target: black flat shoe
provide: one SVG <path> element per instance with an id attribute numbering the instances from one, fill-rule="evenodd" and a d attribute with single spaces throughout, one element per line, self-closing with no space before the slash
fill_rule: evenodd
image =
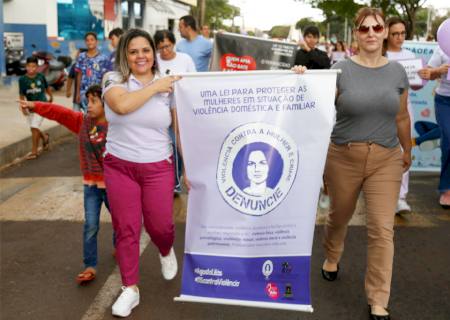
<path id="1" fill-rule="evenodd" d="M 339 269 L 339 263 L 337 266 L 337 270 L 335 271 L 327 271 L 322 268 L 321 271 L 322 276 L 325 280 L 330 281 L 335 281 L 337 278 L 338 273 Z"/>
<path id="2" fill-rule="evenodd" d="M 372 320 L 391 320 L 390 315 L 376 315 L 371 313 L 371 307 L 372 306 L 368 305 L 369 319 Z"/>

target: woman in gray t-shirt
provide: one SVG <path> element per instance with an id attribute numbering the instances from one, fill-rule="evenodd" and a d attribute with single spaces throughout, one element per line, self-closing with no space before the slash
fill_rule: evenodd
<path id="1" fill-rule="evenodd" d="M 354 35 L 359 45 L 359 53 L 349 59 L 337 63 L 331 68 L 343 70 L 337 79 L 336 116 L 336 123 L 331 137 L 324 177 L 331 201 L 331 205 L 325 229 L 324 245 L 326 256 L 322 269 L 322 274 L 325 279 L 331 281 L 336 280 L 348 225 L 352 216 L 359 194 L 363 190 L 367 211 L 368 247 L 365 286 L 369 309 L 370 319 L 384 320 L 389 319 L 388 308 L 394 251 L 393 237 L 394 233 L 394 217 L 403 172 L 407 170 L 411 163 L 411 149 L 410 120 L 407 108 L 408 79 L 404 68 L 397 62 L 390 61 L 382 55 L 382 46 L 386 31 L 383 14 L 377 10 L 370 8 L 364 8 L 359 11 L 355 21 Z"/>

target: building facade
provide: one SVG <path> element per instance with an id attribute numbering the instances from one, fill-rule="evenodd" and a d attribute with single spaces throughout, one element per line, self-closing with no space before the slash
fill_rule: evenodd
<path id="1" fill-rule="evenodd" d="M 58 55 L 67 55 L 74 56 L 77 49 L 84 46 L 83 36 L 86 32 L 93 31 L 98 34 L 100 49 L 106 53 L 110 50 L 107 38 L 109 32 L 116 27 L 120 27 L 126 30 L 132 28 L 141 28 L 153 35 L 155 31 L 162 29 L 170 29 L 178 35 L 178 21 L 181 16 L 189 14 L 191 7 L 196 5 L 196 0 L 69 0 L 0 0 L 0 8 L 3 14 L 3 21 L 0 31 L 0 36 L 4 39 L 12 34 L 16 35 L 23 34 L 23 49 L 25 57 L 31 55 L 33 51 L 48 51 Z M 0 48 L 2 52 L 0 56 L 0 62 L 3 67 L 0 71 L 4 70 L 5 61 L 4 54 L 4 48 Z"/>

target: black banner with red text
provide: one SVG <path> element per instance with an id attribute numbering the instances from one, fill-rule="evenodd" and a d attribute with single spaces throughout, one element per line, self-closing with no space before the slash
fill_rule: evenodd
<path id="1" fill-rule="evenodd" d="M 217 33 L 215 37 L 212 61 L 210 71 L 240 71 L 263 70 L 278 70 L 289 69 L 294 66 L 296 51 L 297 53 L 297 44 L 285 42 L 276 41 L 230 33 Z"/>

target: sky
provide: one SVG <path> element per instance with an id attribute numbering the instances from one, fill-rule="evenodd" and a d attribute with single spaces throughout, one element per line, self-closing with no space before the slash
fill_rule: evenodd
<path id="1" fill-rule="evenodd" d="M 257 28 L 261 30 L 268 30 L 275 25 L 290 25 L 295 23 L 302 18 L 309 17 L 319 21 L 324 19 L 320 10 L 312 8 L 309 4 L 305 4 L 306 1 L 284 0 L 229 0 L 229 3 L 241 8 L 241 17 L 242 15 L 245 28 Z M 450 8 L 450 1 L 446 0 L 427 0 L 424 6 L 431 6 L 437 9 Z M 236 25 L 241 25 L 241 18 L 234 21 Z"/>

